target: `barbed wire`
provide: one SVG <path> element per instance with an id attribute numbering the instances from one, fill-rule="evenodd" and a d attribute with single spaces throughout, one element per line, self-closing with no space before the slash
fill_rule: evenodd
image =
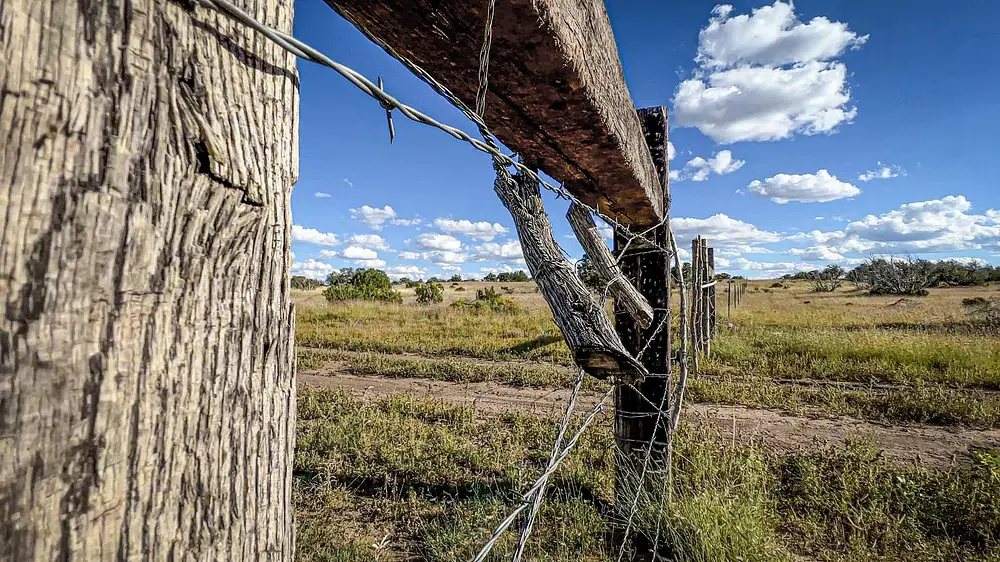
<path id="1" fill-rule="evenodd" d="M 480 116 L 474 112 L 452 92 L 423 69 L 387 45 L 359 27 L 358 29 L 439 93 L 476 125 L 483 136 L 483 140 L 476 139 L 461 129 L 441 122 L 412 107 L 401 102 L 358 72 L 334 60 L 307 44 L 279 30 L 260 22 L 243 10 L 227 0 L 195 0 L 199 5 L 228 16 L 254 29 L 295 56 L 331 68 L 385 108 L 393 108 L 412 121 L 436 128 L 488 155 L 503 166 L 516 168 L 559 198 L 578 204 L 622 232 L 629 239 L 636 238 L 649 245 L 665 251 L 667 250 L 645 236 L 634 233 L 617 219 L 578 199 L 562 186 L 556 186 L 546 181 L 534 170 L 501 151 L 492 134 Z"/>
<path id="2" fill-rule="evenodd" d="M 479 83 L 476 94 L 476 110 L 472 111 L 461 99 L 419 66 L 397 52 L 384 42 L 355 24 L 361 32 L 445 98 L 476 126 L 483 139 L 477 139 L 457 127 L 445 124 L 408 105 L 402 103 L 385 91 L 380 80 L 375 84 L 358 72 L 333 60 L 316 49 L 292 36 L 264 24 L 227 0 L 195 0 L 202 6 L 219 12 L 252 28 L 295 56 L 331 68 L 377 102 L 387 113 L 391 137 L 395 136 L 390 112 L 397 110 L 410 120 L 436 128 L 490 156 L 499 179 L 506 182 L 514 181 L 507 168 L 513 167 L 560 198 L 578 205 L 613 226 L 616 234 L 626 241 L 615 262 L 619 265 L 636 239 L 674 258 L 677 269 L 682 270 L 666 209 L 660 222 L 638 233 L 634 233 L 614 216 L 610 216 L 578 199 L 562 186 L 555 186 L 542 179 L 536 171 L 502 152 L 492 133 L 484 122 L 485 105 L 488 92 L 489 68 L 493 24 L 495 17 L 495 0 L 489 0 L 479 63 Z M 562 445 L 585 374 L 581 369 L 573 389 L 546 467 L 535 482 L 522 496 L 522 502 L 501 522 L 473 560 L 483 562 L 502 535 L 525 509 L 529 509 L 513 561 L 518 562 L 523 554 L 542 500 L 548 480 L 570 453 L 615 391 L 616 385 L 611 386 L 564 447 Z M 630 382 L 622 381 L 656 409 L 656 421 L 644 461 L 640 481 L 646 477 L 656 434 L 664 414 L 668 414 L 667 445 L 670 449 L 670 435 L 675 427 L 686 380 L 686 353 L 687 339 L 682 335 L 680 352 L 682 374 L 672 392 L 669 377 L 659 405 L 655 404 Z M 638 361 L 650 347 L 670 318 L 668 310 L 634 358 Z M 621 561 L 636 510 L 640 487 L 637 486 L 619 556 Z M 666 248 L 647 237 L 650 233 L 664 226 L 669 241 Z M 685 330 L 686 304 L 683 279 L 681 274 L 681 296 L 682 334 Z M 610 286 L 619 280 L 617 276 L 604 287 L 600 304 L 603 310 L 608 298 Z M 663 504 L 661 500 L 656 542 L 659 538 L 659 520 L 662 516 Z"/>

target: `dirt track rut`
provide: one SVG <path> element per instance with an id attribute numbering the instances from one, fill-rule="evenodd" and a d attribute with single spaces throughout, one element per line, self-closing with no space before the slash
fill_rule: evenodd
<path id="1" fill-rule="evenodd" d="M 851 438 L 869 438 L 891 458 L 941 466 L 966 457 L 971 449 L 981 447 L 1000 448 L 1000 430 L 974 430 L 923 425 L 890 425 L 843 418 L 818 418 L 787 415 L 773 411 L 733 406 L 720 406 L 688 403 L 685 407 L 685 420 L 698 424 L 713 424 L 722 438 L 742 440 L 757 439 L 775 448 L 790 449 L 819 445 L 839 445 Z M 349 375 L 335 369 L 328 369 L 321 372 L 303 372 L 298 375 L 299 384 L 342 389 L 362 398 L 373 399 L 398 394 L 404 394 L 437 399 L 451 403 L 472 405 L 478 410 L 489 413 L 500 413 L 511 410 L 542 415 L 560 415 L 570 394 L 568 389 L 517 388 L 491 383 L 457 383 L 424 379 Z M 592 392 L 583 392 L 578 400 L 578 408 L 585 411 L 596 405 L 602 395 Z"/>

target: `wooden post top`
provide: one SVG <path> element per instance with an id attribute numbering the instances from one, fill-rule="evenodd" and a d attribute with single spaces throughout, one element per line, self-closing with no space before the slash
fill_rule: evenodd
<path id="1" fill-rule="evenodd" d="M 500 0 L 496 3 L 485 122 L 503 143 L 531 164 L 559 181 L 578 199 L 627 225 L 649 226 L 658 223 L 665 214 L 665 181 L 661 181 L 650 152 L 658 149 L 647 145 L 642 125 L 625 83 L 622 66 L 603 0 Z M 473 108 L 478 84 L 479 57 L 486 21 L 487 1 L 451 0 L 325 0 L 327 4 L 370 37 L 417 64 Z M 666 144 L 666 111 L 662 111 L 662 146 Z"/>

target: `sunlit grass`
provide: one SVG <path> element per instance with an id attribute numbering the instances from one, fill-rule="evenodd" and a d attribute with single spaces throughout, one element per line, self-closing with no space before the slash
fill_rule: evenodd
<path id="1" fill-rule="evenodd" d="M 850 444 L 845 448 L 772 453 L 754 443 L 730 446 L 711 435 L 685 430 L 677 436 L 671 482 L 656 480 L 639 502 L 633 530 L 651 544 L 661 517 L 660 555 L 683 561 L 791 560 L 793 555 L 826 561 L 922 560 L 927 561 L 988 560 L 1000 545 L 1000 458 L 995 451 L 979 453 L 971 464 L 940 471 L 894 465 L 865 444 Z M 337 391 L 304 388 L 300 391 L 294 491 L 298 560 L 394 560 L 465 561 L 471 557 L 544 468 L 556 429 L 556 420 L 519 414 L 487 417 L 470 408 L 401 396 L 364 402 Z M 618 551 L 615 528 L 627 518 L 630 501 L 616 501 L 614 449 L 611 420 L 603 417 L 586 435 L 555 476 L 527 552 L 527 560 L 614 560 Z M 516 539 L 516 529 L 498 544 L 496 560 L 510 559 Z"/>
<path id="2" fill-rule="evenodd" d="M 871 297 L 848 290 L 824 294 L 812 293 L 807 282 L 753 282 L 741 307 L 728 314 L 723 283 L 719 295 L 720 327 L 711 358 L 702 358 L 701 371 L 715 379 L 694 382 L 692 399 L 796 411 L 810 410 L 884 421 L 982 425 L 996 425 L 1000 419 L 997 399 L 978 391 L 1000 389 L 1000 345 L 995 335 L 983 334 L 969 320 L 961 304 L 964 298 L 994 294 L 995 288 L 934 289 L 929 296 L 917 298 Z M 366 303 L 326 303 L 319 291 L 294 291 L 297 308 L 297 345 L 329 351 L 325 359 L 313 351 L 300 351 L 300 369 L 317 368 L 330 359 L 348 362 L 356 374 L 423 377 L 458 382 L 496 382 L 520 386 L 563 387 L 573 380 L 572 358 L 533 283 L 508 283 L 521 310 L 508 314 L 468 311 L 447 306 L 473 289 L 500 284 L 466 283 L 445 286 L 445 304 L 417 306 L 409 289 L 402 304 Z M 894 392 L 789 389 L 766 381 L 788 379 L 888 383 L 904 387 Z"/>

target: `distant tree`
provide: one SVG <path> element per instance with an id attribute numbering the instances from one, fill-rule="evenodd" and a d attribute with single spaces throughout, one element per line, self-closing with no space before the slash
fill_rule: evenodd
<path id="1" fill-rule="evenodd" d="M 453 275 L 452 275 L 450 279 L 448 280 L 451 282 L 460 282 L 463 280 L 461 274 L 457 273 Z"/>
<path id="2" fill-rule="evenodd" d="M 399 302 L 403 299 L 399 292 L 392 290 L 392 282 L 386 273 L 377 269 L 360 269 L 353 272 L 349 282 L 342 282 L 330 285 L 324 292 L 324 296 L 331 302 L 350 300 L 366 300 L 390 302 Z"/>
<path id="3" fill-rule="evenodd" d="M 588 255 L 584 254 L 576 266 L 577 273 L 584 285 L 595 292 L 600 292 L 604 290 L 604 283 L 602 283 L 597 271 Z"/>
<path id="4" fill-rule="evenodd" d="M 903 295 L 926 295 L 928 288 L 935 284 L 936 280 L 934 264 L 926 260 L 918 259 L 911 256 L 904 259 L 893 258 L 870 258 L 850 273 L 846 277 L 860 288 L 868 291 L 872 294 Z"/>
<path id="5" fill-rule="evenodd" d="M 715 277 L 716 277 L 717 280 L 729 280 L 732 276 L 728 273 L 717 273 Z"/>
<path id="6" fill-rule="evenodd" d="M 486 282 L 497 282 L 499 281 L 498 277 L 496 273 L 489 273 L 482 279 Z"/>
<path id="7" fill-rule="evenodd" d="M 444 281 L 435 276 L 432 276 L 428 281 L 428 282 L 435 283 L 441 283 Z"/>
<path id="8" fill-rule="evenodd" d="M 352 267 L 345 267 L 331 273 L 327 277 L 326 284 L 331 286 L 351 283 L 356 272 Z"/>
<path id="9" fill-rule="evenodd" d="M 829 265 L 822 271 L 816 271 L 810 273 L 812 285 L 815 292 L 835 292 L 842 284 L 846 273 L 844 269 L 837 265 Z"/>
<path id="10" fill-rule="evenodd" d="M 412 282 L 411 278 L 406 277 L 402 277 L 396 283 L 404 285 L 408 287 Z"/>
<path id="11" fill-rule="evenodd" d="M 291 288 L 302 290 L 310 290 L 322 286 L 322 282 L 303 276 L 292 276 L 291 281 Z"/>
<path id="12" fill-rule="evenodd" d="M 524 270 L 518 270 L 513 272 L 502 272 L 497 275 L 496 281 L 501 282 L 525 282 L 530 280 L 529 275 Z"/>

